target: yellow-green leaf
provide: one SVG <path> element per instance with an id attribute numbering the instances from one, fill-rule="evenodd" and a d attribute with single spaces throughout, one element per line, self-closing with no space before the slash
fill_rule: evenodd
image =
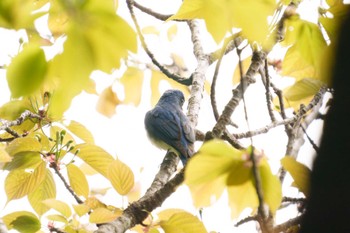
<path id="1" fill-rule="evenodd" d="M 63 216 L 58 214 L 50 214 L 52 215 L 47 215 L 46 217 L 48 220 L 61 222 L 66 224 L 68 223 L 68 219 L 67 221 L 66 217 Z"/>
<path id="2" fill-rule="evenodd" d="M 4 167 L 4 169 L 8 170 L 21 169 L 33 169 L 37 167 L 42 161 L 41 156 L 38 152 L 25 151 L 23 152 L 16 153 L 11 162 L 7 163 Z"/>
<path id="3" fill-rule="evenodd" d="M 92 209 L 102 208 L 106 208 L 107 206 L 95 197 L 93 196 L 89 197 L 88 197 L 84 203 L 87 206 Z"/>
<path id="4" fill-rule="evenodd" d="M 269 210 L 274 214 L 276 211 L 280 206 L 282 199 L 282 189 L 281 184 L 277 176 L 273 175 L 271 171 L 270 167 L 266 160 L 264 160 L 259 167 L 259 169 L 261 180 L 261 184 L 263 193 L 264 201 L 269 207 Z"/>
<path id="5" fill-rule="evenodd" d="M 167 20 L 180 19 L 204 19 L 208 30 L 211 34 L 216 42 L 219 43 L 224 37 L 227 32 L 231 32 L 232 27 L 241 28 L 243 35 L 247 37 L 249 40 L 256 41 L 263 43 L 268 35 L 268 24 L 267 17 L 273 14 L 276 6 L 276 2 L 271 0 L 266 1 L 262 0 L 257 1 L 255 0 L 242 1 L 236 0 L 229 1 L 223 0 L 185 0 L 175 15 Z M 251 22 L 256 22 L 253 24 L 249 23 Z"/>
<path id="6" fill-rule="evenodd" d="M 115 190 L 121 195 L 125 195 L 131 190 L 134 185 L 134 175 L 130 168 L 125 164 L 119 160 L 117 159 L 110 164 L 108 172 L 108 177 Z"/>
<path id="7" fill-rule="evenodd" d="M 159 33 L 159 29 L 158 29 L 154 26 L 145 26 L 147 27 L 143 27 L 141 31 L 143 35 L 144 34 L 153 34 L 159 36 L 160 32 Z"/>
<path id="8" fill-rule="evenodd" d="M 114 161 L 114 158 L 108 153 L 100 147 L 99 147 L 95 145 L 89 144 L 83 143 L 85 144 L 79 144 L 75 147 L 74 151 L 78 151 L 77 156 L 101 174 L 107 178 L 108 178 L 108 172 L 110 164 Z"/>
<path id="9" fill-rule="evenodd" d="M 110 222 L 114 220 L 119 216 L 121 215 L 121 211 L 112 211 L 106 208 L 96 208 L 98 209 L 94 209 L 94 211 L 90 214 L 90 218 L 89 219 L 91 223 L 103 223 Z"/>
<path id="10" fill-rule="evenodd" d="M 94 175 L 98 173 L 98 172 L 89 165 L 85 163 L 84 163 L 79 166 L 79 167 L 82 172 L 86 175 Z"/>
<path id="11" fill-rule="evenodd" d="M 17 55 L 12 61 L 9 66 L 7 70 L 7 79 L 8 83 L 12 96 L 16 98 L 22 96 L 26 96 L 31 94 L 40 88 L 43 83 L 46 74 L 47 68 L 47 63 L 44 52 L 40 47 L 35 45 L 30 44 L 25 46 L 22 52 Z"/>
<path id="12" fill-rule="evenodd" d="M 305 78 L 298 81 L 293 85 L 286 90 L 284 92 L 284 97 L 289 100 L 292 101 L 296 101 L 301 100 L 314 95 L 319 91 L 323 84 L 322 82 L 316 79 L 306 78 Z"/>
<path id="13" fill-rule="evenodd" d="M 65 217 L 68 218 L 70 217 L 72 213 L 70 208 L 65 202 L 51 198 L 52 199 L 47 199 L 43 201 L 44 204 L 50 208 L 52 208 L 59 212 L 60 213 Z"/>
<path id="14" fill-rule="evenodd" d="M 125 97 L 123 101 L 124 104 L 132 104 L 136 106 L 139 105 L 141 99 L 143 80 L 145 79 L 143 78 L 144 74 L 143 71 L 137 68 L 133 67 L 128 67 L 128 68 L 123 75 L 120 80 L 120 82 L 124 85 L 124 89 Z"/>
<path id="15" fill-rule="evenodd" d="M 6 163 L 11 161 L 12 159 L 12 158 L 6 151 L 3 147 L 0 147 L 0 164 L 2 163 Z"/>
<path id="16" fill-rule="evenodd" d="M 16 169 L 11 171 L 7 176 L 5 180 L 5 191 L 7 196 L 8 202 L 14 199 L 18 199 L 27 195 L 37 189 L 44 180 L 47 172 L 46 167 L 46 163 L 43 161 L 33 170 Z"/>
<path id="17" fill-rule="evenodd" d="M 68 222 L 68 221 L 64 216 L 56 214 L 50 214 L 52 215 L 47 215 L 46 217 L 48 220 L 61 222 L 67 224 Z"/>
<path id="18" fill-rule="evenodd" d="M 205 228 L 203 223 L 196 217 L 189 213 L 185 211 L 181 211 L 183 212 L 177 212 L 172 215 L 166 220 L 161 221 L 160 224 L 161 228 L 163 229 L 165 233 L 176 233 L 180 232 L 185 233 L 207 233 L 207 231 Z"/>
<path id="19" fill-rule="evenodd" d="M 301 20 L 297 17 L 294 30 L 290 33 L 295 33 L 296 38 L 294 45 L 289 48 L 283 60 L 282 67 L 282 73 L 283 75 L 295 77 L 297 79 L 306 78 L 304 77 L 313 78 L 320 78 L 320 67 L 323 56 L 327 45 L 321 31 L 317 25 L 310 22 Z"/>
<path id="20" fill-rule="evenodd" d="M 294 180 L 296 187 L 307 197 L 309 193 L 309 185 L 310 173 L 311 173 L 310 169 L 303 164 L 297 161 L 293 158 L 289 156 L 285 156 L 285 157 L 281 159 L 281 163 L 284 168 L 285 169 L 289 172 Z"/>
<path id="21" fill-rule="evenodd" d="M 41 147 L 41 145 L 39 141 L 34 137 L 19 137 L 21 138 L 17 138 L 10 143 L 6 148 L 6 150 L 9 154 L 9 155 L 13 156 L 18 153 L 20 152 L 29 151 L 36 152 L 40 151 Z"/>
<path id="22" fill-rule="evenodd" d="M 4 222 L 8 230 L 14 229 L 22 233 L 34 233 L 40 230 L 41 226 L 41 223 L 39 219 L 33 213 L 26 211 L 17 211 L 19 212 L 14 212 L 9 214 L 2 217 L 3 222 Z"/>
<path id="23" fill-rule="evenodd" d="M 121 102 L 116 94 L 112 89 L 112 86 L 110 86 L 103 90 L 104 91 L 100 94 L 97 105 L 96 107 L 98 112 L 108 117 L 112 117 L 115 113 L 116 106 L 120 104 Z"/>
<path id="24" fill-rule="evenodd" d="M 177 33 L 177 24 L 174 24 L 168 28 L 167 33 L 168 40 L 171 41 L 173 40 Z"/>
<path id="25" fill-rule="evenodd" d="M 29 194 L 28 195 L 28 200 L 32 207 L 38 215 L 42 215 L 50 209 L 44 204 L 41 202 L 44 200 L 57 197 L 56 196 L 56 186 L 53 177 L 52 173 L 48 170 L 45 177 L 44 181 L 39 185 L 39 187 Z"/>
<path id="26" fill-rule="evenodd" d="M 86 178 L 82 171 L 75 165 L 71 163 L 67 166 L 67 170 L 69 182 L 71 187 L 75 192 L 77 195 L 87 197 L 89 193 L 89 186 Z"/>
<path id="27" fill-rule="evenodd" d="M 20 116 L 23 112 L 29 108 L 28 103 L 26 100 L 20 99 L 22 100 L 12 100 L 4 104 L 0 107 L 0 118 L 3 119 L 10 120 L 14 120 Z"/>
<path id="28" fill-rule="evenodd" d="M 66 124 L 67 129 L 68 129 L 77 136 L 85 142 L 87 143 L 94 144 L 94 139 L 92 134 L 91 133 L 85 126 L 78 122 L 71 120 L 67 126 Z"/>
<path id="29" fill-rule="evenodd" d="M 80 217 L 86 214 L 90 211 L 90 207 L 84 204 L 80 204 L 76 205 L 73 205 L 73 208 L 76 214 L 78 214 L 79 217 L 80 215 Z"/>
<path id="30" fill-rule="evenodd" d="M 201 183 L 202 184 L 190 185 L 189 187 L 194 205 L 198 208 L 209 206 L 219 199 L 227 185 L 226 183 L 227 177 L 225 176 L 221 176 L 219 177 L 218 177 L 214 180 Z"/>
<path id="31" fill-rule="evenodd" d="M 204 143 L 202 147 L 199 149 L 198 156 L 193 157 L 189 162 L 186 168 L 185 175 L 185 183 L 190 186 L 192 185 L 201 184 L 215 179 L 222 175 L 228 175 L 229 171 L 232 170 L 242 162 L 242 158 L 241 157 L 242 153 L 226 143 L 220 140 L 211 140 L 211 141 Z"/>
<path id="32" fill-rule="evenodd" d="M 230 186 L 228 186 L 227 190 L 228 192 L 229 204 L 231 211 L 231 217 L 234 219 L 238 217 L 244 209 L 249 208 L 255 209 L 257 208 L 259 203 L 258 200 L 256 193 L 255 187 L 251 179 L 250 180 L 240 185 Z"/>

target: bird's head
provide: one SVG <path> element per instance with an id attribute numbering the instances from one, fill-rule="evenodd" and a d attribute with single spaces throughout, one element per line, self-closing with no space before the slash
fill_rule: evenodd
<path id="1" fill-rule="evenodd" d="M 185 100 L 184 96 L 182 92 L 178 90 L 170 89 L 172 90 L 169 90 L 165 91 L 159 100 L 158 104 L 162 104 L 165 103 L 170 104 L 174 104 L 181 107 L 181 109 L 183 105 Z"/>

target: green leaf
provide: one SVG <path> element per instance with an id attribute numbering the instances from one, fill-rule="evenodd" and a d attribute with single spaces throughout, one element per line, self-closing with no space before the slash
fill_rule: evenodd
<path id="1" fill-rule="evenodd" d="M 65 224 L 68 224 L 68 219 L 67 221 L 66 217 L 63 216 L 58 214 L 54 214 L 50 215 L 47 215 L 46 217 L 48 220 L 61 222 Z"/>
<path id="2" fill-rule="evenodd" d="M 91 133 L 85 126 L 78 122 L 72 120 L 67 126 L 66 124 L 67 129 L 68 129 L 77 136 L 85 142 L 87 143 L 94 144 L 94 139 L 92 134 Z"/>
<path id="3" fill-rule="evenodd" d="M 33 152 L 37 152 L 41 150 L 41 145 L 39 141 L 34 137 L 19 137 L 12 141 L 6 148 L 6 150 L 9 154 L 9 155 L 13 156 L 20 152 L 26 152 L 30 151 Z"/>
<path id="4" fill-rule="evenodd" d="M 290 32 L 294 34 L 295 39 L 294 45 L 289 48 L 283 60 L 282 67 L 282 73 L 283 75 L 295 77 L 297 80 L 308 77 L 309 78 L 320 78 L 321 62 L 326 49 L 327 45 L 321 31 L 317 25 L 310 22 L 306 21 L 296 18 L 296 22 L 294 24 L 294 28 L 292 32 Z"/>
<path id="5" fill-rule="evenodd" d="M 19 212 L 14 212 L 9 214 L 2 217 L 3 222 L 7 225 L 6 226 L 9 230 L 14 229 L 22 233 L 34 233 L 40 230 L 41 226 L 41 222 L 40 221 L 33 213 L 26 211 L 17 211 Z"/>
<path id="6" fill-rule="evenodd" d="M 11 171 L 7 176 L 5 180 L 5 191 L 7 196 L 8 202 L 14 199 L 18 199 L 27 195 L 37 189 L 44 180 L 47 172 L 46 168 L 46 164 L 43 160 L 33 171 L 29 171 L 22 169 L 16 169 Z"/>
<path id="7" fill-rule="evenodd" d="M 190 186 L 192 185 L 201 184 L 215 179 L 222 175 L 228 175 L 229 171 L 235 169 L 242 161 L 241 157 L 242 153 L 226 143 L 220 140 L 211 140 L 211 141 L 204 143 L 202 147 L 198 150 L 198 156 L 193 157 L 188 163 L 185 173 L 185 183 Z"/>
<path id="8" fill-rule="evenodd" d="M 255 209 L 259 206 L 258 198 L 256 194 L 256 190 L 254 185 L 252 181 L 252 179 L 251 179 L 246 182 L 240 185 L 228 186 L 227 190 L 228 192 L 229 205 L 231 210 L 231 217 L 234 219 L 238 217 L 245 208 L 250 208 Z"/>
<path id="9" fill-rule="evenodd" d="M 130 168 L 125 164 L 119 160 L 117 159 L 110 164 L 108 171 L 108 177 L 115 190 L 121 195 L 125 195 L 129 193 L 129 191 L 133 188 L 134 184 L 134 175 Z"/>
<path id="10" fill-rule="evenodd" d="M 176 212 L 172 215 L 166 220 L 162 220 L 160 223 L 161 228 L 163 229 L 165 233 L 176 233 L 180 232 L 183 233 L 207 233 L 207 231 L 204 226 L 204 225 L 198 218 L 187 212 L 183 211 L 181 212 Z"/>
<path id="11" fill-rule="evenodd" d="M 215 179 L 215 180 L 204 182 L 200 184 L 193 185 L 189 185 L 189 188 L 191 192 L 193 203 L 195 207 L 199 208 L 207 206 L 209 206 L 219 199 L 223 192 L 226 187 L 226 183 L 227 177 L 225 176 L 220 176 Z"/>
<path id="12" fill-rule="evenodd" d="M 75 147 L 74 152 L 80 151 L 76 155 L 97 171 L 108 179 L 108 170 L 110 165 L 114 160 L 114 158 L 108 153 L 100 147 L 94 145 L 83 143 L 85 144 L 79 144 Z"/>
<path id="13" fill-rule="evenodd" d="M 303 164 L 297 161 L 293 158 L 289 156 L 285 156 L 285 157 L 281 159 L 281 163 L 284 168 L 285 169 L 289 172 L 294 180 L 296 186 L 307 198 L 309 194 L 309 181 L 311 172 L 310 169 Z"/>
<path id="14" fill-rule="evenodd" d="M 91 214 L 89 219 L 91 223 L 105 223 L 110 222 L 114 220 L 119 216 L 121 215 L 121 211 L 112 211 L 106 208 L 97 208 L 96 210 L 95 208 Z"/>
<path id="15" fill-rule="evenodd" d="M 71 163 L 67 167 L 68 177 L 71 188 L 74 190 L 77 195 L 87 197 L 89 193 L 89 186 L 86 178 L 83 172 L 75 165 Z"/>
<path id="16" fill-rule="evenodd" d="M 227 32 L 232 32 L 232 27 L 241 28 L 244 36 L 253 41 L 264 42 L 268 34 L 268 24 L 267 17 L 273 14 L 276 7 L 276 2 L 271 0 L 248 0 L 244 1 L 234 0 L 230 1 L 222 0 L 185 0 L 176 14 L 167 20 L 180 19 L 204 19 L 208 30 L 211 34 L 216 42 L 219 43 L 224 37 Z M 256 22 L 253 24 L 249 23 L 251 22 Z"/>
<path id="17" fill-rule="evenodd" d="M 79 204 L 77 205 L 73 205 L 73 208 L 76 213 L 76 215 L 77 213 L 79 217 L 80 215 L 80 217 L 86 214 L 90 211 L 90 207 L 84 204 Z"/>
<path id="18" fill-rule="evenodd" d="M 39 186 L 39 187 L 29 194 L 28 195 L 28 200 L 32 207 L 38 215 L 42 215 L 50 209 L 50 208 L 41 202 L 44 200 L 54 198 L 56 197 L 56 187 L 55 182 L 52 174 L 48 169 L 44 180 Z"/>
<path id="19" fill-rule="evenodd" d="M 11 162 L 12 159 L 9 155 L 4 148 L 0 147 L 0 164 L 2 163 L 6 163 Z"/>
<path id="20" fill-rule="evenodd" d="M 12 100 L 4 104 L 0 107 L 0 118 L 3 119 L 10 120 L 14 120 L 20 116 L 24 111 L 28 109 L 28 103 L 26 100 L 20 99 L 22 100 Z"/>
<path id="21" fill-rule="evenodd" d="M 305 78 L 298 81 L 293 85 L 284 91 L 284 97 L 290 101 L 296 101 L 301 100 L 314 95 L 319 91 L 323 84 L 321 81 L 314 79 L 309 78 Z"/>
<path id="22" fill-rule="evenodd" d="M 8 84 L 13 98 L 17 98 L 21 96 L 26 96 L 31 94 L 39 89 L 42 85 L 46 74 L 47 68 L 47 63 L 44 52 L 40 47 L 36 45 L 28 44 L 12 61 L 9 66 L 7 70 L 7 78 Z"/>
<path id="23" fill-rule="evenodd" d="M 51 198 L 53 199 L 47 199 L 43 201 L 43 205 L 44 204 L 50 208 L 52 208 L 54 209 L 63 215 L 64 217 L 69 218 L 72 214 L 70 207 L 65 202 L 58 200 Z"/>
<path id="24" fill-rule="evenodd" d="M 38 152 L 25 151 L 23 152 L 16 153 L 11 162 L 6 164 L 4 167 L 4 169 L 8 170 L 21 169 L 28 169 L 32 168 L 33 169 L 37 167 L 42 161 L 41 156 Z"/>
<path id="25" fill-rule="evenodd" d="M 282 187 L 278 177 L 272 174 L 270 167 L 266 160 L 263 160 L 260 165 L 259 168 L 260 175 L 261 179 L 261 184 L 263 193 L 264 201 L 269 207 L 269 210 L 274 214 L 279 207 L 280 207 L 282 199 Z"/>

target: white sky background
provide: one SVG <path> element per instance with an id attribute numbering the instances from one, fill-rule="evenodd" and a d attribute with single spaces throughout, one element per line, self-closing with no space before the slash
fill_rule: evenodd
<path id="1" fill-rule="evenodd" d="M 81 122 L 93 133 L 96 144 L 120 159 L 132 168 L 135 174 L 136 182 L 140 182 L 143 193 L 149 186 L 159 168 L 165 152 L 154 147 L 147 138 L 143 122 L 145 113 L 151 108 L 150 101 L 150 91 L 148 83 L 150 77 L 150 73 L 145 72 L 145 84 L 143 88 L 143 96 L 140 106 L 136 107 L 130 106 L 118 106 L 116 115 L 109 119 L 96 112 L 97 96 L 83 93 L 74 99 L 70 108 L 65 115 L 67 120 L 75 120 Z M 192 52 L 192 45 L 187 25 L 183 24 L 178 30 L 177 38 L 172 42 L 171 47 L 165 42 L 158 40 L 153 36 L 146 36 L 149 47 L 160 61 L 168 61 L 169 53 L 174 52 L 184 57 L 190 71 L 194 70 L 196 62 Z M 231 220 L 225 194 L 222 199 L 211 207 L 203 209 L 203 221 L 208 231 L 227 232 L 250 232 L 254 227 L 249 224 L 234 228 L 234 221 Z M 257 83 L 249 87 L 246 94 L 246 99 L 249 122 L 251 129 L 259 128 L 270 122 L 265 102 L 265 90 L 257 76 Z M 279 161 L 284 155 L 287 138 L 284 134 L 284 127 L 279 127 L 262 136 L 254 137 L 254 147 L 264 151 L 269 158 L 274 172 L 279 168 Z M 233 67 L 224 69 L 222 67 L 229 67 L 236 55 L 234 50 L 223 61 L 218 80 L 217 93 L 217 101 L 220 113 L 231 95 L 232 86 L 231 79 Z M 0 29 L 0 65 L 8 65 L 12 57 L 16 55 L 19 49 L 18 37 L 25 37 L 25 33 Z M 196 215 L 199 213 L 192 207 L 191 198 L 186 186 L 182 185 L 170 198 L 165 201 L 161 208 L 182 208 Z M 211 110 L 209 97 L 205 95 L 200 109 L 198 129 L 205 132 L 211 129 L 214 125 L 214 118 Z M 11 202 L 5 207 L 6 197 L 4 190 L 0 188 L 0 216 L 14 211 L 26 209 L 31 210 L 25 198 L 19 202 L 16 200 Z M 99 93 L 114 81 L 123 72 L 117 71 L 110 76 L 99 72 L 93 74 Z M 139 1 L 156 11 L 166 13 L 174 13 L 173 8 L 174 0 L 163 0 L 161 4 L 157 1 Z M 0 105 L 9 101 L 10 95 L 7 86 L 4 69 L 0 69 Z M 169 23 L 161 23 L 135 10 L 136 14 L 143 26 L 150 26 L 155 22 L 164 29 L 162 33 L 166 34 L 166 29 Z M 247 128 L 242 111 L 242 104 L 233 115 L 233 121 L 239 124 L 240 128 L 235 132 L 246 132 Z M 116 195 L 116 191 L 110 190 L 102 200 L 109 204 L 117 206 L 122 203 L 122 198 Z M 315 152 L 307 142 L 300 152 L 299 157 L 309 164 Z M 292 179 L 288 178 L 284 184 L 284 195 L 290 196 L 297 195 L 296 189 L 289 187 Z M 309 131 L 316 142 L 319 138 L 321 124 L 318 120 Z M 310 17 L 317 17 L 317 9 L 312 8 L 314 0 L 305 0 L 303 4 L 310 4 L 306 14 Z M 130 19 L 129 13 L 123 1 L 119 1 L 119 13 L 123 18 Z M 204 33 L 205 48 L 206 52 L 212 52 L 214 43 L 208 35 Z M 111 185 L 107 182 L 94 181 L 89 183 L 91 188 L 104 188 Z M 60 193 L 65 192 L 63 187 L 57 186 L 58 194 L 57 199 L 62 200 L 73 199 L 68 195 L 63 197 Z M 7 172 L 0 172 L 0 185 L 3 185 Z M 150 62 L 143 51 L 141 56 L 136 58 L 146 62 Z M 210 80 L 213 73 L 214 67 L 213 64 L 206 77 Z M 161 86 L 162 92 L 169 87 L 165 84 Z M 283 216 L 290 217 L 284 214 L 279 221 L 284 221 Z M 227 79 L 222 75 L 228 73 Z M 43 34 L 47 33 L 43 27 Z M 180 5 L 181 1 L 174 3 Z M 56 184 L 61 185 L 60 180 Z M 168 5 L 168 9 L 163 8 Z"/>

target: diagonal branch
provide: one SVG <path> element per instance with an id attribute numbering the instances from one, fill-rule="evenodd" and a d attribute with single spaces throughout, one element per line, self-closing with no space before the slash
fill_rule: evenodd
<path id="1" fill-rule="evenodd" d="M 252 60 L 251 64 L 247 72 L 238 86 L 232 91 L 233 95 L 228 103 L 225 107 L 221 116 L 220 116 L 218 121 L 214 127 L 212 131 L 212 135 L 208 135 L 208 137 L 220 138 L 224 131 L 226 126 L 230 121 L 230 117 L 242 99 L 245 91 L 250 84 L 255 82 L 254 76 L 262 65 L 263 65 L 265 57 L 265 53 L 256 51 L 253 52 Z"/>
<path id="2" fill-rule="evenodd" d="M 184 168 L 170 180 L 168 181 L 172 174 L 176 171 L 176 167 L 179 161 L 179 157 L 175 154 L 169 151 L 165 157 L 161 165 L 161 167 L 152 184 L 143 197 L 129 205 L 123 212 L 122 215 L 112 222 L 100 225 L 98 229 L 95 233 L 107 233 L 113 232 L 118 233 L 122 233 L 136 225 L 142 223 L 143 220 L 147 218 L 148 214 L 161 205 L 176 189 L 184 180 Z"/>
<path id="3" fill-rule="evenodd" d="M 161 72 L 165 74 L 168 78 L 172 79 L 177 82 L 188 86 L 192 84 L 192 76 L 188 78 L 185 78 L 171 72 L 164 66 L 160 64 L 153 54 L 149 49 L 146 43 L 137 20 L 133 10 L 134 2 L 133 0 L 127 0 L 127 5 L 133 21 L 135 25 L 137 33 L 139 36 L 141 43 L 141 44 L 144 49 L 146 53 L 154 64 L 159 68 Z"/>
<path id="4" fill-rule="evenodd" d="M 156 12 L 149 8 L 145 7 L 141 5 L 135 1 L 133 1 L 133 5 L 140 10 L 145 13 L 152 16 L 157 19 L 164 21 L 165 21 L 173 15 L 169 14 L 171 15 L 167 15 Z"/>

